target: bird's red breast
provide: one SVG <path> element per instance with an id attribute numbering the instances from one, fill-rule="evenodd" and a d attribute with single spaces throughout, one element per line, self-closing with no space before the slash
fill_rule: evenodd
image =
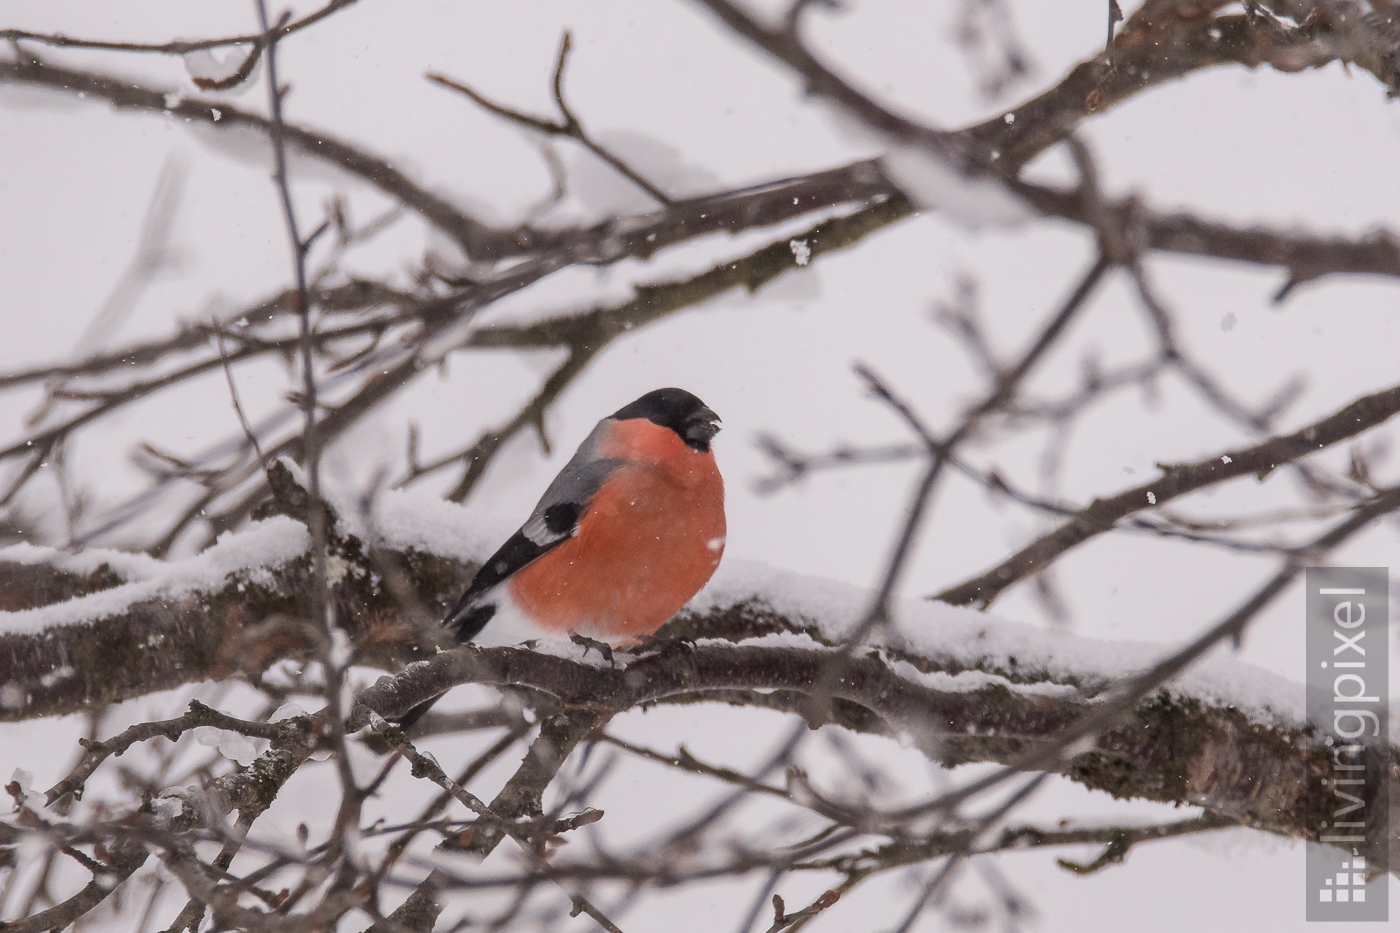
<path id="1" fill-rule="evenodd" d="M 509 585 L 511 598 L 540 628 L 562 632 L 577 631 L 608 640 L 626 640 L 650 636 L 706 584 L 721 560 L 726 534 L 722 480 L 712 452 L 692 449 L 674 431 L 641 418 L 615 422 L 598 452 L 601 457 L 625 461 L 597 491 L 580 521 L 575 535 L 515 574 Z"/>

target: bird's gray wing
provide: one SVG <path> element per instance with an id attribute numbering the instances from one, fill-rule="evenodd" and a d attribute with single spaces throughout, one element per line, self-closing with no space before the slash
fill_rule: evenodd
<path id="1" fill-rule="evenodd" d="M 579 520 L 594 496 L 608 478 L 625 461 L 599 457 L 602 441 L 612 424 L 611 419 L 603 419 L 583 442 L 573 456 L 551 483 L 520 530 L 520 534 L 538 546 L 549 548 L 576 533 Z"/>
<path id="2" fill-rule="evenodd" d="M 503 581 L 575 534 L 580 520 L 598 489 L 624 461 L 601 458 L 597 453 L 610 426 L 610 419 L 604 419 L 590 434 L 549 486 L 523 526 L 482 565 L 474 579 L 443 624 L 454 631 L 458 641 L 467 642 L 477 635 L 494 614 L 496 606 L 484 604 L 482 597 Z"/>

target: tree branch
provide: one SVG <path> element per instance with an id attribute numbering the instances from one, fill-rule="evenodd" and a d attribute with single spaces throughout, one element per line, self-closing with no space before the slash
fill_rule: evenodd
<path id="1" fill-rule="evenodd" d="M 688 698 L 769 705 L 774 697 L 804 698 L 833 658 L 831 650 L 703 643 L 691 651 L 644 654 L 622 668 L 597 667 L 517 649 L 465 649 L 428 657 L 397 604 L 377 593 L 353 564 L 332 593 L 361 662 L 395 669 L 411 658 L 428 658 L 366 690 L 358 704 L 389 720 L 459 683 L 521 685 L 544 691 L 578 715 L 604 716 L 649 703 Z M 226 676 L 235 663 L 253 670 L 305 650 L 291 626 L 244 627 L 241 622 L 305 614 L 305 557 L 285 565 L 232 572 L 215 592 L 190 593 L 179 600 L 178 625 L 147 624 L 160 598 L 100 620 L 27 635 L 7 634 L 0 645 L 0 681 L 22 689 L 24 703 L 0 710 L 10 720 L 77 709 L 85 696 L 106 700 L 137 696 L 209 676 Z M 1072 756 L 1061 768 L 1073 780 L 1123 796 L 1189 803 L 1263 830 L 1295 836 L 1312 832 L 1305 818 L 1311 775 L 1330 766 L 1329 751 L 1315 741 L 1312 726 L 1256 720 L 1241 710 L 1158 689 L 1138 704 L 1125 721 L 1102 733 L 1095 749 Z M 975 761 L 1014 762 L 1042 743 L 1051 742 L 1094 707 L 1081 692 L 1068 687 L 1028 692 L 1017 683 L 1046 683 L 1031 669 L 973 689 L 939 689 L 897 672 L 880 655 L 847 657 L 840 682 L 831 686 L 836 720 L 890 735 L 905 735 L 946 765 Z M 281 735 L 255 768 L 219 779 L 228 808 L 250 806 L 265 795 L 267 776 L 289 775 L 316 746 L 316 733 L 299 726 Z M 766 631 L 814 631 L 808 621 L 742 602 L 718 607 L 689 622 L 710 637 L 741 637 Z M 462 578 L 450 561 L 410 552 L 402 555 L 425 604 L 443 603 L 457 594 Z M 953 658 L 920 660 L 919 670 L 958 673 L 984 661 Z M 43 645 L 59 645 L 74 668 L 67 681 L 47 677 L 58 667 L 43 654 Z M 97 672 L 129 671 L 134 675 L 112 688 L 103 686 Z M 102 657 L 101 665 L 75 656 L 87 645 Z M 0 564 L 19 579 L 32 565 Z M 868 718 L 851 720 L 845 710 L 855 708 Z M 515 795 L 529 802 L 533 782 Z M 355 713 L 350 729 L 364 723 L 364 713 Z M 159 657 L 189 662 L 158 665 Z"/>
<path id="2" fill-rule="evenodd" d="M 957 605 L 989 606 L 1007 587 L 1040 571 L 1074 547 L 1113 528 L 1120 519 L 1163 504 L 1188 493 L 1235 478 L 1252 474 L 1261 480 L 1279 466 L 1355 436 L 1381 424 L 1400 411 L 1400 385 L 1354 401 L 1337 412 L 1291 434 L 1275 437 L 1252 447 L 1227 451 L 1189 464 L 1162 465 L 1161 477 L 1106 498 L 1096 499 L 1068 522 L 1030 543 L 997 566 L 969 580 L 943 590 L 928 598 Z"/>
<path id="3" fill-rule="evenodd" d="M 367 182 L 414 211 L 452 238 L 471 256 L 485 260 L 500 255 L 510 235 L 474 220 L 444 199 L 417 185 L 390 163 L 330 135 L 286 123 L 282 132 L 286 142 L 304 155 L 328 162 Z M 184 118 L 217 129 L 250 128 L 270 137 L 273 120 L 236 107 L 221 100 L 201 100 L 143 86 L 128 79 L 27 61 L 4 61 L 0 63 L 0 82 L 23 84 L 59 90 L 108 103 L 117 108 L 144 111 Z"/>

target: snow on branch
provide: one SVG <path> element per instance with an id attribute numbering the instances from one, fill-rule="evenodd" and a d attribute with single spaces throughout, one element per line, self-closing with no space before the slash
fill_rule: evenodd
<path id="1" fill-rule="evenodd" d="M 433 614 L 457 595 L 482 541 L 458 507 L 409 492 L 383 495 L 371 521 L 364 516 L 340 520 L 328 560 L 336 618 L 351 640 L 356 663 L 396 672 L 360 694 L 350 726 L 363 728 L 372 713 L 390 720 L 450 687 L 466 683 L 527 686 L 551 696 L 565 709 L 604 716 L 655 703 L 725 702 L 810 715 L 804 699 L 861 614 L 869 595 L 856 588 L 786 574 L 758 565 L 731 565 L 653 647 L 607 658 L 579 646 L 432 651 Z M 74 712 L 89 703 L 124 700 L 200 680 L 257 675 L 281 659 L 311 656 L 316 634 L 306 625 L 307 533 L 299 520 L 276 515 L 224 536 L 201 555 L 169 563 L 118 558 L 115 554 L 67 555 L 26 546 L 0 550 L 0 582 L 10 610 L 0 614 L 0 717 L 10 721 Z M 889 736 L 945 763 L 1013 762 L 1093 710 L 1110 686 L 1157 661 L 1166 646 L 1100 641 L 1037 629 L 960 607 L 911 601 L 894 607 L 895 627 L 854 658 L 833 692 L 830 719 L 847 728 Z M 1086 786 L 1128 796 L 1199 806 L 1228 819 L 1292 837 L 1304 833 L 1309 772 L 1330 760 L 1302 715 L 1302 687 L 1228 657 L 1214 656 L 1140 703 L 1131 717 L 1067 762 L 1063 773 Z M 390 576 L 405 584 L 418 604 L 407 608 Z M 299 753 L 309 754 L 315 744 L 298 731 Z"/>

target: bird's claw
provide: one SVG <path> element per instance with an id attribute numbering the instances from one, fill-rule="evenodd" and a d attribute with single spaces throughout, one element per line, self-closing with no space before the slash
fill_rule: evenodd
<path id="1" fill-rule="evenodd" d="M 584 648 L 584 656 L 590 650 L 595 650 L 613 667 L 617 667 L 612 646 L 605 642 L 575 633 L 570 633 L 570 641 Z"/>

